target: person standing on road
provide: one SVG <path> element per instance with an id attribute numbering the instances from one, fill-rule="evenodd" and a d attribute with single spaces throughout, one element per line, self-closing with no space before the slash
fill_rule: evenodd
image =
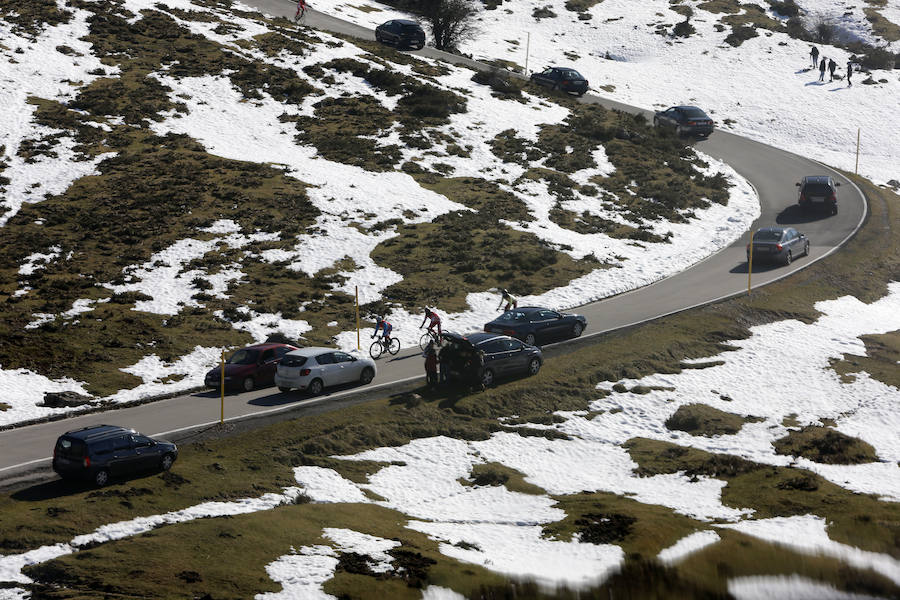
<path id="1" fill-rule="evenodd" d="M 837 67 L 837 63 L 832 59 L 829 59 L 828 67 L 830 72 L 830 82 L 833 82 L 834 78 L 835 71 Z"/>
<path id="2" fill-rule="evenodd" d="M 820 74 L 819 81 L 822 82 L 824 81 L 824 76 L 827 64 L 826 59 L 827 58 L 823 56 L 823 57 L 820 62 L 819 66 Z"/>
<path id="3" fill-rule="evenodd" d="M 815 69 L 817 65 L 818 61 L 819 50 L 814 46 L 811 47 L 810 55 L 812 59 L 812 68 Z"/>
<path id="4" fill-rule="evenodd" d="M 438 360 L 436 351 L 433 343 L 429 343 L 425 351 L 425 362 L 426 380 L 428 387 L 434 387 L 438 382 Z"/>
<path id="5" fill-rule="evenodd" d="M 852 83 L 851 78 L 853 70 L 853 65 L 852 61 L 848 61 L 847 63 L 846 70 L 847 76 L 846 74 L 848 87 L 852 87 Z"/>

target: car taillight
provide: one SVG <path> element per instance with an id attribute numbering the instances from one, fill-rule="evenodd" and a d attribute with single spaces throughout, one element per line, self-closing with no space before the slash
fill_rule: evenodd
<path id="1" fill-rule="evenodd" d="M 303 369 L 300 371 L 300 375 L 303 376 L 309 375 L 311 372 L 311 370 L 307 368 L 308 369 Z"/>
<path id="2" fill-rule="evenodd" d="M 695 125 L 696 125 L 696 121 L 688 121 L 687 124 L 692 126 Z"/>
<path id="3" fill-rule="evenodd" d="M 830 202 L 836 202 L 836 194 L 834 193 L 832 193 L 829 198 Z"/>
<path id="4" fill-rule="evenodd" d="M 510 336 L 514 336 L 515 332 L 514 330 L 508 329 L 503 331 L 503 334 L 506 335 Z"/>
<path id="5" fill-rule="evenodd" d="M 801 193 L 799 200 L 802 203 L 806 202 L 806 199 L 805 194 Z"/>
<path id="6" fill-rule="evenodd" d="M 781 251 L 783 248 L 781 244 L 776 244 L 776 246 L 775 247 L 777 251 Z"/>
<path id="7" fill-rule="evenodd" d="M 84 457 L 83 461 L 83 465 L 85 468 L 89 468 L 91 463 L 90 462 L 90 458 L 88 457 Z"/>

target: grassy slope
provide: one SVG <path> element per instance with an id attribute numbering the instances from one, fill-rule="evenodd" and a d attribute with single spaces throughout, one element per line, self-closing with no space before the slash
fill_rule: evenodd
<path id="1" fill-rule="evenodd" d="M 318 464 L 334 468 L 358 482 L 379 468 L 378 463 L 348 464 L 327 457 L 373 447 L 402 444 L 413 438 L 444 434 L 463 439 L 482 439 L 497 429 L 496 417 L 514 415 L 547 423 L 550 411 L 586 409 L 598 382 L 678 369 L 682 359 L 708 356 L 722 347 L 723 341 L 744 336 L 749 326 L 788 317 L 814 320 L 814 302 L 849 294 L 871 302 L 885 293 L 885 282 L 900 278 L 900 243 L 893 233 L 900 225 L 898 196 L 865 185 L 872 201 L 869 221 L 847 248 L 798 274 L 741 298 L 666 318 L 583 345 L 564 360 L 550 360 L 538 376 L 471 396 L 405 395 L 221 440 L 186 447 L 174 473 L 191 481 L 167 488 L 163 477 L 150 477 L 110 487 L 100 495 L 83 492 L 67 493 L 55 482 L 0 499 L 0 537 L 9 552 L 11 540 L 19 540 L 21 549 L 68 538 L 103 523 L 190 504 L 201 498 L 227 497 L 273 489 L 289 481 L 289 465 Z M 361 531 L 398 539 L 438 562 L 429 569 L 428 579 L 468 593 L 487 585 L 486 597 L 503 597 L 497 577 L 437 555 L 431 545 L 398 525 L 396 515 L 370 508 L 363 512 L 369 520 L 362 524 L 348 507 L 303 505 L 252 516 L 165 528 L 143 538 L 104 545 L 91 550 L 92 560 L 67 557 L 51 563 L 81 590 L 111 587 L 129 594 L 145 593 L 145 584 L 130 582 L 133 564 L 144 563 L 141 579 L 158 582 L 155 593 L 173 597 L 191 597 L 170 564 L 144 561 L 143 556 L 173 554 L 186 557 L 185 568 L 199 573 L 206 589 L 273 590 L 261 567 L 292 544 L 315 542 L 316 531 L 297 524 L 311 519 L 325 526 L 359 527 Z M 900 591 L 881 577 L 845 567 L 832 559 L 807 557 L 733 532 L 720 532 L 724 541 L 690 558 L 675 571 L 655 568 L 644 560 L 693 530 L 710 527 L 667 510 L 600 493 L 557 498 L 569 517 L 547 527 L 547 534 L 564 537 L 589 527 L 596 514 L 616 514 L 617 529 L 590 533 L 620 544 L 630 556 L 625 571 L 607 584 L 611 590 L 650 584 L 667 591 L 663 597 L 714 597 L 724 591 L 724 576 L 797 573 L 834 583 L 838 588 L 892 595 Z M 900 557 L 900 506 L 848 492 L 802 469 L 763 467 L 728 456 L 719 457 L 695 450 L 684 452 L 662 442 L 632 440 L 631 451 L 645 473 L 687 469 L 727 480 L 722 501 L 731 506 L 756 508 L 760 517 L 814 513 L 827 518 L 832 539 Z M 329 585 L 360 598 L 382 595 L 398 582 L 379 582 L 365 576 L 340 573 Z M 489 484 L 507 478 L 508 485 L 522 489 L 517 473 L 487 466 L 472 475 Z M 255 539 L 257 528 L 269 532 L 278 543 L 250 543 L 218 534 L 224 528 Z M 238 543 L 242 560 L 223 573 L 219 552 L 233 552 Z M 78 597 L 79 592 L 65 588 L 54 593 L 59 597 Z M 69 509 L 49 519 L 50 507 Z M 291 537 L 293 527 L 311 537 Z M 190 552 L 196 544 L 206 552 Z"/>

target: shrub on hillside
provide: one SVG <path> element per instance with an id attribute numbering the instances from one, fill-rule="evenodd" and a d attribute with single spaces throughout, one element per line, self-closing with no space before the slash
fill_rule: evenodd
<path id="1" fill-rule="evenodd" d="M 769 3 L 773 11 L 782 16 L 791 18 L 794 17 L 798 17 L 800 13 L 800 9 L 794 0 L 786 0 L 782 1 L 778 0 L 769 0 Z"/>
<path id="2" fill-rule="evenodd" d="M 672 34 L 676 37 L 688 37 L 694 34 L 696 31 L 693 25 L 689 21 L 689 19 L 685 19 L 684 21 L 678 23 L 674 26 Z"/>
<path id="3" fill-rule="evenodd" d="M 471 80 L 482 85 L 488 85 L 497 96 L 505 98 L 516 97 L 521 97 L 521 86 L 511 78 L 508 72 L 500 69 L 492 69 L 488 71 L 478 71 L 473 74 Z"/>
<path id="4" fill-rule="evenodd" d="M 758 34 L 755 28 L 750 26 L 740 26 L 732 28 L 732 33 L 725 38 L 725 42 L 734 47 L 740 46 L 743 42 L 758 36 Z"/>

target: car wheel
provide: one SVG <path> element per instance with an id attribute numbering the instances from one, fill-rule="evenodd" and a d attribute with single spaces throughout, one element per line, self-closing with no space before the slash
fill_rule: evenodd
<path id="1" fill-rule="evenodd" d="M 381 43 L 383 43 L 383 39 L 379 33 L 377 32 L 376 31 L 375 38 L 376 42 Z"/>
<path id="2" fill-rule="evenodd" d="M 804 250 L 804 256 L 809 256 L 810 249 L 810 245 L 808 241 L 805 243 Z"/>
<path id="3" fill-rule="evenodd" d="M 675 129 L 677 135 L 679 136 L 683 136 L 685 135 L 685 131 L 683 127 L 679 125 L 677 125 Z"/>
<path id="4" fill-rule="evenodd" d="M 255 387 L 255 380 L 251 377 L 246 377 L 242 383 L 242 387 L 245 392 L 251 392 Z"/>
<path id="5" fill-rule="evenodd" d="M 583 327 L 581 323 L 577 322 L 573 325 L 572 329 L 572 333 L 573 337 L 579 337 L 583 331 Z"/>
<path id="6" fill-rule="evenodd" d="M 109 481 L 109 473 L 106 469 L 101 469 L 96 472 L 94 478 L 94 482 L 98 487 L 102 487 L 106 485 Z"/>
<path id="7" fill-rule="evenodd" d="M 536 345 L 535 344 L 536 339 L 534 334 L 532 333 L 528 333 L 530 334 L 527 334 L 524 340 L 523 340 L 525 344 L 526 344 L 530 346 Z"/>
<path id="8" fill-rule="evenodd" d="M 792 252 L 789 250 L 787 254 L 785 259 L 785 263 L 786 265 L 790 265 L 792 262 Z"/>
<path id="9" fill-rule="evenodd" d="M 583 97 L 585 95 L 586 91 L 580 91 L 575 94 L 579 97 Z"/>
<path id="10" fill-rule="evenodd" d="M 318 379 L 314 379 L 309 385 L 308 390 L 311 395 L 316 396 L 322 393 L 323 389 L 323 384 L 322 380 Z"/>
<path id="11" fill-rule="evenodd" d="M 536 356 L 529 361 L 528 368 L 528 372 L 530 376 L 536 375 L 539 371 L 541 367 L 541 362 Z"/>
<path id="12" fill-rule="evenodd" d="M 282 393 L 287 393 L 291 391 L 291 389 L 290 387 L 286 387 L 278 386 L 278 390 Z"/>
<path id="13" fill-rule="evenodd" d="M 167 453 L 162 457 L 161 461 L 160 466 L 163 471 L 168 471 L 172 466 L 175 460 L 172 454 Z"/>
<path id="14" fill-rule="evenodd" d="M 494 372 L 490 369 L 485 369 L 482 375 L 482 384 L 486 387 L 493 385 L 494 381 Z"/>
<path id="15" fill-rule="evenodd" d="M 838 213 L 838 209 L 837 205 L 833 205 L 831 209 L 831 215 L 837 215 Z"/>
<path id="16" fill-rule="evenodd" d="M 374 376 L 374 371 L 371 367 L 367 367 L 363 369 L 360 378 L 360 384 L 365 385 L 369 384 L 373 380 Z"/>

